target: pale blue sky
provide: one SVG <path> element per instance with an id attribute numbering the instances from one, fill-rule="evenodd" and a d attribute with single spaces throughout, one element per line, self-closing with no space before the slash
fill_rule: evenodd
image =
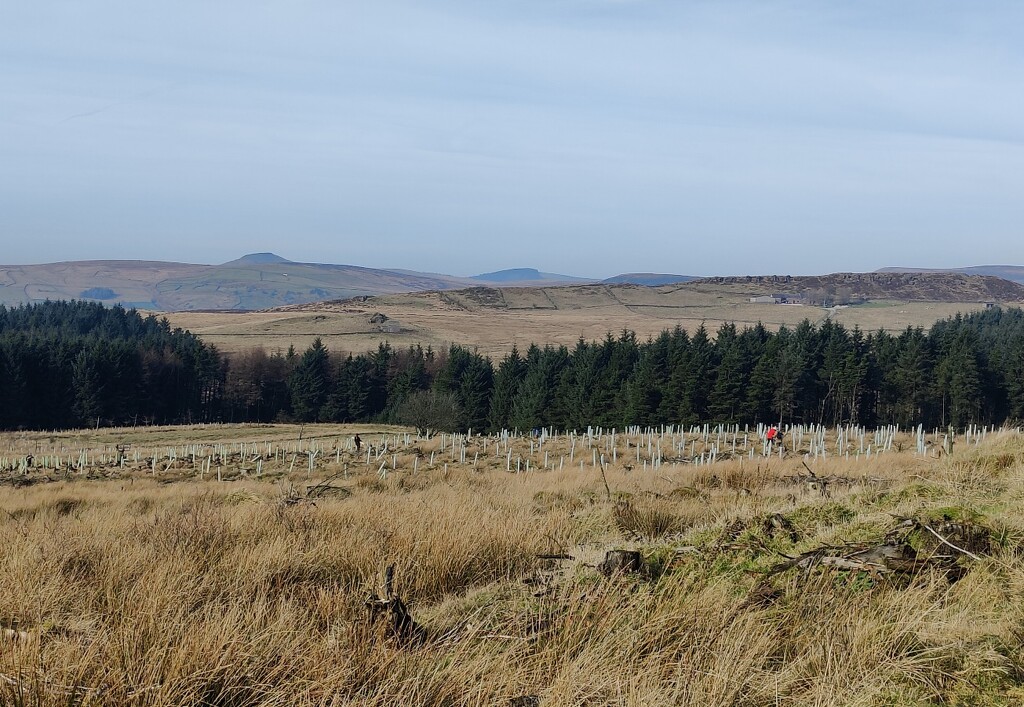
<path id="1" fill-rule="evenodd" d="M 810 273 L 909 265 L 932 267 L 1024 262 L 1024 2 L 684 2 L 585 0 L 199 2 L 36 1 L 7 3 L 0 15 L 0 264 L 112 258 L 221 262 L 249 252 L 272 251 L 290 259 L 469 274 L 525 265 L 584 277 L 646 270 L 687 274 Z"/>

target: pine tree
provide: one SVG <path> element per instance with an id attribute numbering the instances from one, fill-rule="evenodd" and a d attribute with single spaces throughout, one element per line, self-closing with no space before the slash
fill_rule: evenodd
<path id="1" fill-rule="evenodd" d="M 846 420 L 853 424 L 860 424 L 862 416 L 865 392 L 868 387 L 869 365 L 869 354 L 863 334 L 858 328 L 854 328 L 849 338 L 849 344 L 844 360 L 839 392 L 840 406 L 837 424 Z"/>
<path id="2" fill-rule="evenodd" d="M 1008 350 L 1003 359 L 1003 373 L 1008 402 L 1008 416 L 1017 420 L 1024 420 L 1024 332 L 1009 339 L 1009 345 Z"/>
<path id="3" fill-rule="evenodd" d="M 91 353 L 84 349 L 76 356 L 72 365 L 72 382 L 74 393 L 74 402 L 73 409 L 78 422 L 81 426 L 90 426 L 98 423 L 102 413 L 102 385 L 100 375 L 95 361 Z"/>
<path id="4" fill-rule="evenodd" d="M 892 370 L 892 384 L 895 389 L 894 420 L 905 426 L 911 426 L 922 422 L 927 418 L 926 409 L 933 385 L 931 380 L 932 362 L 923 330 L 908 327 L 897 339 L 898 352 Z"/>
<path id="5" fill-rule="evenodd" d="M 345 421 L 358 422 L 365 422 L 370 420 L 373 413 L 371 402 L 371 388 L 373 376 L 373 366 L 368 357 L 362 355 L 354 357 L 350 355 L 346 361 L 342 370 L 344 378 L 339 384 L 339 388 L 344 391 L 347 407 Z"/>
<path id="6" fill-rule="evenodd" d="M 640 349 L 633 331 L 623 330 L 615 341 L 609 335 L 600 357 L 606 364 L 600 374 L 600 383 L 595 395 L 594 402 L 596 416 L 592 423 L 609 428 L 622 424 L 625 415 L 627 382 L 633 374 L 640 357 Z"/>
<path id="7" fill-rule="evenodd" d="M 527 357 L 527 371 L 516 393 L 510 414 L 510 423 L 513 428 L 523 431 L 530 430 L 550 424 L 551 405 L 557 381 L 568 360 L 568 351 L 563 347 L 555 348 L 548 346 L 542 350 L 532 345 Z"/>
<path id="8" fill-rule="evenodd" d="M 565 369 L 559 382 L 555 405 L 560 426 L 569 429 L 584 429 L 589 425 L 594 424 L 597 418 L 596 396 L 601 376 L 600 351 L 596 345 L 589 344 L 581 338 L 577 343 L 570 357 L 570 363 Z"/>
<path id="9" fill-rule="evenodd" d="M 778 336 L 773 336 L 768 339 L 761 356 L 757 359 L 750 376 L 750 382 L 746 394 L 746 422 L 767 422 L 772 421 L 775 411 L 775 387 L 777 383 L 780 352 L 782 341 Z"/>
<path id="10" fill-rule="evenodd" d="M 662 388 L 663 392 L 657 418 L 663 422 L 671 424 L 687 423 L 693 421 L 692 401 L 690 400 L 688 391 L 692 386 L 689 381 L 690 369 L 690 338 L 686 331 L 677 325 L 671 334 L 668 353 L 667 376 Z"/>
<path id="11" fill-rule="evenodd" d="M 456 394 L 461 413 L 460 420 L 460 429 L 465 430 L 483 430 L 487 425 L 491 397 L 494 386 L 494 373 L 490 360 L 478 354 L 474 353 L 470 358 L 461 378 Z"/>
<path id="12" fill-rule="evenodd" d="M 292 403 L 292 412 L 297 421 L 314 422 L 320 420 L 322 407 L 327 400 L 330 383 L 328 351 L 318 336 L 303 354 L 292 374 L 290 384 Z"/>
<path id="13" fill-rule="evenodd" d="M 658 424 L 657 412 L 660 406 L 662 396 L 657 375 L 657 367 L 655 357 L 648 352 L 647 356 L 642 354 L 633 374 L 627 382 L 625 395 L 626 399 L 621 426 L 633 425 L 650 426 Z"/>
<path id="14" fill-rule="evenodd" d="M 395 362 L 396 372 L 387 383 L 387 406 L 384 419 L 391 422 L 399 422 L 399 411 L 406 398 L 416 391 L 424 390 L 428 387 L 429 381 L 423 348 L 410 346 L 405 354 L 395 356 Z"/>
<path id="15" fill-rule="evenodd" d="M 741 418 L 743 403 L 743 391 L 747 388 L 749 376 L 740 340 L 734 324 L 722 324 L 716 337 L 715 348 L 715 358 L 719 361 L 715 372 L 714 383 L 709 393 L 708 414 L 711 421 L 722 423 L 738 423 Z"/>
<path id="16" fill-rule="evenodd" d="M 24 371 L 20 361 L 21 337 L 14 335 L 0 338 L 0 405 L 0 429 L 16 429 L 25 418 L 25 407 L 26 385 Z"/>
<path id="17" fill-rule="evenodd" d="M 714 349 L 703 322 L 691 338 L 689 350 L 688 365 L 683 384 L 683 397 L 688 402 L 689 419 L 683 418 L 683 423 L 700 422 L 707 419 L 709 398 L 713 384 L 714 362 Z"/>
<path id="18" fill-rule="evenodd" d="M 976 340 L 972 332 L 964 327 L 962 328 L 946 342 L 945 350 L 941 352 L 936 366 L 937 384 L 943 403 L 944 414 L 942 422 L 959 428 L 971 422 L 980 422 L 981 396 L 981 379 L 978 353 Z"/>
<path id="19" fill-rule="evenodd" d="M 488 426 L 491 432 L 497 432 L 510 426 L 513 405 L 519 388 L 526 373 L 527 365 L 514 345 L 512 351 L 501 360 L 494 378 L 494 391 L 492 396 L 488 418 Z"/>
<path id="20" fill-rule="evenodd" d="M 368 383 L 368 403 L 371 415 L 378 415 L 386 409 L 388 401 L 387 396 L 387 386 L 392 369 L 392 364 L 394 360 L 394 353 L 389 343 L 385 341 L 380 343 L 376 352 L 372 354 L 370 358 L 372 365 L 371 373 Z"/>
<path id="21" fill-rule="evenodd" d="M 818 424 L 837 424 L 841 420 L 844 402 L 841 391 L 847 371 L 847 357 L 851 350 L 851 344 L 845 328 L 827 319 L 819 332 L 819 336 L 823 341 L 821 359 L 817 367 L 818 391 L 817 396 L 819 405 L 817 419 Z"/>
<path id="22" fill-rule="evenodd" d="M 792 419 L 808 422 L 815 420 L 819 409 L 817 372 L 821 365 L 821 348 L 819 335 L 809 320 L 805 319 L 789 333 L 786 347 L 780 351 L 778 386 L 776 390 L 779 420 Z"/>

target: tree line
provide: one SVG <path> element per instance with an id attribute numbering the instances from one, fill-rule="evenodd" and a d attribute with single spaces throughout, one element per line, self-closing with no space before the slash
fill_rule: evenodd
<path id="1" fill-rule="evenodd" d="M 51 429 L 118 424 L 151 424 L 214 420 L 218 414 L 225 363 L 217 351 L 186 331 L 171 328 L 165 319 L 140 316 L 136 311 L 79 301 L 61 301 L 8 308 L 0 305 L 0 429 Z"/>
<path id="2" fill-rule="evenodd" d="M 374 352 L 356 355 L 331 353 L 319 338 L 306 351 L 269 353 L 257 348 L 231 357 L 154 317 L 91 303 L 55 302 L 0 310 L 0 426 L 6 429 L 201 421 L 395 422 L 438 430 L 487 430 L 671 424 L 789 422 L 828 424 L 963 426 L 971 423 L 994 424 L 1024 419 L 1024 310 L 996 308 L 939 322 L 928 330 L 910 327 L 898 334 L 848 329 L 828 318 L 816 326 L 808 321 L 772 332 L 760 324 L 742 329 L 725 323 L 712 335 L 703 325 L 690 335 L 679 327 L 642 342 L 629 330 L 596 342 L 580 340 L 574 347 L 530 345 L 523 353 L 516 348 L 497 362 L 461 345 L 438 351 L 416 345 L 398 350 L 383 342 Z"/>

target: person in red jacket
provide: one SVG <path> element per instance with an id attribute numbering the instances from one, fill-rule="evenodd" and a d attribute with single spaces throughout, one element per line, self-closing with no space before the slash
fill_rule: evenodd
<path id="1" fill-rule="evenodd" d="M 765 434 L 766 440 L 770 448 L 774 447 L 775 444 L 782 444 L 782 433 L 774 426 L 770 426 Z"/>

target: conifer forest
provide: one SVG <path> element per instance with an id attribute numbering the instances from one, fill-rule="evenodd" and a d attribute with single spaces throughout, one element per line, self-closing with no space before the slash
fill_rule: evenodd
<path id="1" fill-rule="evenodd" d="M 408 424 L 437 431 L 609 427 L 640 425 L 755 422 L 963 427 L 970 424 L 999 424 L 1024 418 L 1024 310 L 999 307 L 938 322 L 928 330 L 909 328 L 899 333 L 853 331 L 829 320 L 772 331 L 761 325 L 739 329 L 730 323 L 711 333 L 702 326 L 691 334 L 679 328 L 641 342 L 629 330 L 567 348 L 533 345 L 494 361 L 458 343 L 439 351 L 417 346 L 397 350 L 384 342 L 372 353 L 345 354 L 329 351 L 318 339 L 306 351 L 268 352 L 258 348 L 228 357 L 189 333 L 169 326 L 166 320 L 100 304 L 62 301 L 0 309 L 0 428 L 11 430 L 202 422 L 383 422 Z"/>

